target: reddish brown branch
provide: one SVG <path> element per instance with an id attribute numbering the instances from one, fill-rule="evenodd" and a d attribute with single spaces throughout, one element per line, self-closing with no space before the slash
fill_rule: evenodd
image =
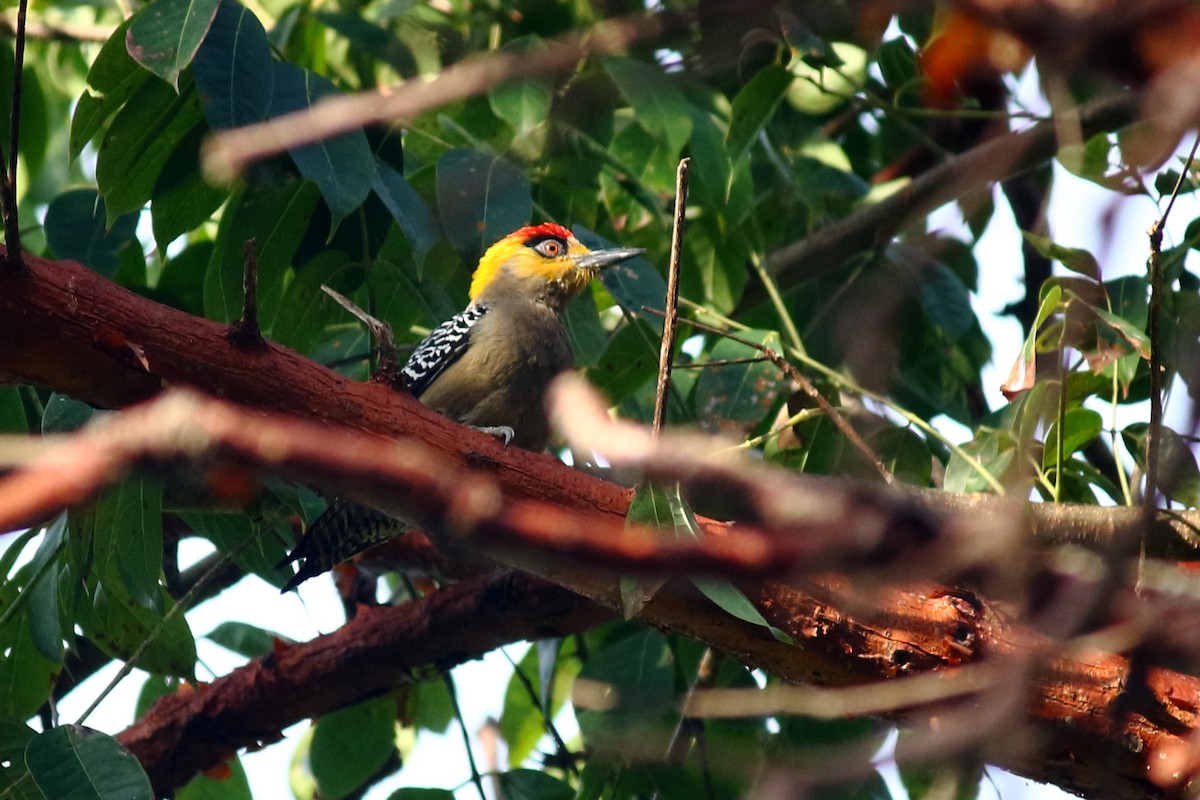
<path id="1" fill-rule="evenodd" d="M 353 383 L 274 344 L 254 353 L 236 352 L 222 336 L 224 327 L 165 308 L 120 289 L 76 264 L 30 258 L 27 271 L 0 276 L 0 334 L 8 346 L 0 349 L 0 375 L 24 382 L 39 382 L 103 404 L 122 405 L 155 394 L 164 383 L 199 385 L 263 408 L 345 424 L 378 436 L 418 435 L 448 466 L 468 465 L 493 478 L 506 497 L 533 498 L 582 513 L 621 518 L 629 496 L 624 489 L 564 467 L 553 460 L 501 445 L 438 417 L 411 400 L 379 386 Z M 874 598 L 769 585 L 753 592 L 775 624 L 793 632 L 801 646 L 793 647 L 774 641 L 762 629 L 734 620 L 685 587 L 669 584 L 643 609 L 643 620 L 688 635 L 783 677 L 835 685 L 950 665 L 1004 651 L 970 645 L 974 642 L 1008 643 L 1013 650 L 1037 641 L 1029 632 L 945 590 L 897 592 Z M 1188 743 L 1168 737 L 1191 721 L 1184 713 L 1197 698 L 1195 680 L 1173 673 L 1150 670 L 1152 697 L 1172 721 L 1150 714 L 1117 724 L 1108 713 L 1115 688 L 1129 672 L 1124 658 L 1094 652 L 1064 663 L 1035 682 L 1033 712 L 1062 718 L 1068 708 L 1078 719 L 1070 725 L 1052 724 L 1046 745 L 1052 753 L 1071 753 L 1075 763 L 1008 756 L 996 759 L 1031 776 L 1078 788 L 1108 777 L 1095 796 L 1125 797 L 1135 788 L 1154 797 L 1160 793 L 1143 781 L 1149 759 L 1173 742 L 1186 750 Z M 621 607 L 616 578 L 597 569 L 548 563 L 545 555 L 531 549 L 504 555 L 507 564 L 549 578 L 612 609 Z M 215 738 L 242 741 L 243 731 L 188 724 L 188 717 L 203 710 L 190 702 L 164 706 L 156 731 L 180 725 L 179 742 L 198 740 L 210 759 L 218 759 L 231 748 L 211 744 Z M 1100 539 L 1123 523 L 1112 509 L 1075 509 L 1055 508 L 1044 529 L 1054 534 L 1078 525 L 1077 537 Z M 257 670 L 247 678 L 229 677 L 230 697 L 195 702 L 227 703 L 231 715 L 239 703 L 255 703 Z M 370 466 L 379 441 L 371 437 L 370 444 L 323 462 L 330 471 L 360 461 Z M 1157 725 L 1138 751 L 1111 747 L 1126 740 L 1130 724 Z M 379 478 L 362 489 L 373 497 L 396 488 Z M 438 636 L 487 635 L 437 625 Z M 522 618 L 528 621 L 545 613 L 536 591 L 529 592 L 536 613 Z M 328 682 L 306 685 L 315 693 L 344 691 Z M 250 728 L 250 736 L 276 736 L 260 727 Z M 372 659 L 369 669 L 390 670 L 389 664 Z M 185 743 L 168 757 L 187 759 Z M 514 637 L 533 635 L 527 630 L 506 629 Z M 862 613 L 873 605 L 894 613 Z M 412 646 L 434 647 L 425 636 Z M 829 481 L 828 493 L 845 485 Z M 151 763 L 155 772 L 171 768 Z M 444 613 L 453 616 L 453 599 Z"/>
<path id="2" fill-rule="evenodd" d="M 254 748 L 279 739 L 284 728 L 306 718 L 313 718 L 389 691 L 399 685 L 435 675 L 507 643 L 531 637 L 556 637 L 584 631 L 612 615 L 566 590 L 531 577 L 509 574 L 471 579 L 399 607 L 366 607 L 336 632 L 297 646 L 277 645 L 275 652 L 200 688 L 183 690 L 161 699 L 140 719 L 117 737 L 144 765 L 158 794 L 167 794 L 207 768 L 223 763 L 242 748 Z"/>

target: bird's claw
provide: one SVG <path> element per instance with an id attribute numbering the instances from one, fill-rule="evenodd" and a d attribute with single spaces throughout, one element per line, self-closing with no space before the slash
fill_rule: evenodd
<path id="1" fill-rule="evenodd" d="M 496 437 L 501 439 L 505 447 L 509 445 L 515 436 L 515 432 L 513 428 L 509 426 L 472 426 L 479 431 Z"/>

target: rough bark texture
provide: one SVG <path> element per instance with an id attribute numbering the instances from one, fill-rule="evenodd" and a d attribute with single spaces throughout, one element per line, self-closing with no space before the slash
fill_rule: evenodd
<path id="1" fill-rule="evenodd" d="M 748 663 L 793 680 L 840 687 L 981 662 L 1006 669 L 1007 694 L 979 697 L 978 708 L 998 717 L 988 730 L 996 740 L 1032 721 L 1037 748 L 988 747 L 988 756 L 1033 778 L 1099 797 L 1167 796 L 1193 769 L 1190 736 L 1200 698 L 1197 679 L 1153 666 L 1133 670 L 1125 656 L 1091 650 L 1064 650 L 972 593 L 933 586 L 869 590 L 831 578 L 803 585 L 747 584 L 747 589 L 772 622 L 798 639 L 793 647 L 716 609 L 681 581 L 668 584 L 640 614 L 646 623 L 695 637 Z M 226 341 L 223 326 L 192 318 L 120 289 L 77 265 L 29 259 L 26 269 L 0 276 L 0 338 L 15 344 L 0 351 L 0 373 L 11 380 L 41 383 L 94 402 L 118 406 L 153 395 L 164 384 L 191 384 L 263 409 L 343 424 L 381 436 L 419 436 L 439 459 L 478 470 L 506 496 L 534 498 L 595 519 L 603 530 L 627 508 L 628 490 L 567 468 L 549 458 L 511 449 L 454 425 L 382 386 L 354 383 L 274 345 L 246 353 Z M 529 578 L 511 578 L 505 589 L 483 577 L 402 608 L 371 611 L 336 633 L 275 654 L 226 677 L 196 694 L 165 699 L 121 737 L 141 758 L 162 791 L 226 757 L 235 748 L 274 738 L 282 726 L 410 680 L 414 670 L 444 668 L 505 642 L 549 633 L 591 624 L 621 607 L 615 575 L 562 559 L 548 540 L 542 553 L 535 547 L 493 553 L 506 564 L 567 588 L 569 594 Z M 393 475 L 361 487 L 361 498 L 384 505 L 406 486 Z M 368 448 L 328 455 L 330 467 L 370 455 Z M 253 465 L 243 452 L 237 464 L 271 470 L 270 449 Z"/>

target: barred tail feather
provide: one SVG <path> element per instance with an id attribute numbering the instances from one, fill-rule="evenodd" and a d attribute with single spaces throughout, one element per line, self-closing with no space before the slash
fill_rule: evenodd
<path id="1" fill-rule="evenodd" d="M 310 525 L 295 548 L 275 568 L 280 569 L 303 558 L 303 563 L 293 577 L 285 584 L 282 591 L 287 592 L 310 578 L 328 571 L 338 564 L 374 545 L 401 535 L 410 529 L 410 525 L 373 509 L 355 503 L 335 499 L 321 516 Z"/>

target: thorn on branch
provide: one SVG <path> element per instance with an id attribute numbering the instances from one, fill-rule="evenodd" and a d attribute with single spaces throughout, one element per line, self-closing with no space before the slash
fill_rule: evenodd
<path id="1" fill-rule="evenodd" d="M 254 238 L 244 241 L 243 307 L 241 317 L 231 325 L 226 337 L 234 346 L 245 349 L 258 348 L 265 344 L 258 324 L 257 291 L 258 268 L 256 247 Z"/>
<path id="2" fill-rule="evenodd" d="M 323 291 L 349 312 L 366 325 L 376 343 L 378 362 L 372 380 L 385 384 L 398 391 L 408 391 L 402 373 L 402 365 L 399 359 L 393 331 L 389 323 L 378 319 L 367 313 L 343 295 L 327 286 L 322 285 Z"/>

